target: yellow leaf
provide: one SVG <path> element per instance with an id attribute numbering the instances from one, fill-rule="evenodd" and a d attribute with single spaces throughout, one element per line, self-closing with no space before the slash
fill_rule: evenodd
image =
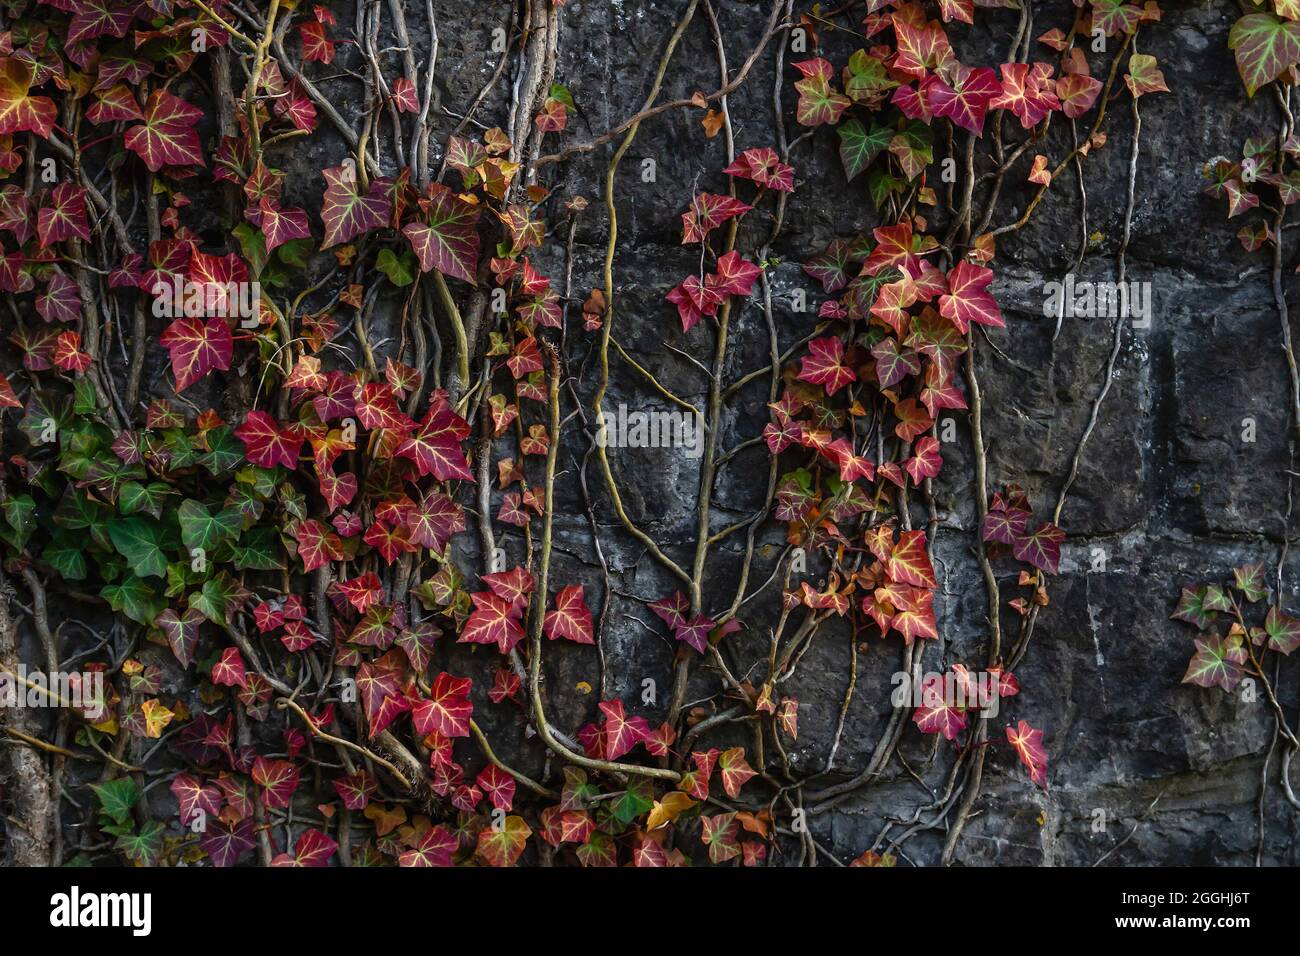
<path id="1" fill-rule="evenodd" d="M 141 710 L 144 716 L 146 737 L 155 739 L 159 738 L 166 727 L 174 717 L 173 712 L 156 699 L 150 699 L 141 704 Z"/>
<path id="2" fill-rule="evenodd" d="M 696 805 L 696 801 L 686 794 L 680 791 L 672 791 L 665 795 L 661 801 L 655 802 L 647 818 L 647 829 L 653 830 L 674 822 L 685 811 Z"/>
<path id="3" fill-rule="evenodd" d="M 575 689 L 579 692 L 585 695 L 591 693 L 592 689 L 591 685 L 585 681 L 581 681 L 576 684 Z"/>

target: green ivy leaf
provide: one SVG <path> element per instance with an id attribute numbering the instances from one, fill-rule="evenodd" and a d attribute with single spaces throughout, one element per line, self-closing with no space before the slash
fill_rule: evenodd
<path id="1" fill-rule="evenodd" d="M 163 527 L 157 522 L 134 516 L 113 520 L 108 523 L 109 536 L 116 551 L 124 557 L 134 573 L 140 577 L 165 577 L 168 560 L 163 550 Z"/>
<path id="2" fill-rule="evenodd" d="M 1250 98 L 1260 88 L 1276 79 L 1289 67 L 1300 61 L 1300 23 L 1282 20 L 1270 13 L 1258 13 L 1245 16 L 1236 21 L 1229 34 L 1228 47 L 1235 52 L 1237 68 Z"/>
<path id="3" fill-rule="evenodd" d="M 119 824 L 126 822 L 132 809 L 140 798 L 140 792 L 133 778 L 129 776 L 124 776 L 102 784 L 92 784 L 91 788 L 99 802 L 100 812 Z"/>
<path id="4" fill-rule="evenodd" d="M 244 536 L 243 542 L 233 547 L 234 565 L 237 570 L 258 570 L 269 571 L 282 570 L 285 566 L 283 558 L 283 548 L 276 534 L 271 528 L 255 528 Z"/>
<path id="5" fill-rule="evenodd" d="M 879 154 L 890 145 L 893 134 L 889 128 L 873 124 L 869 132 L 858 119 L 851 119 L 835 127 L 840 140 L 839 153 L 847 179 L 851 180 L 864 171 Z"/>
<path id="6" fill-rule="evenodd" d="M 145 822 L 139 831 L 121 836 L 116 841 L 115 848 L 122 851 L 126 857 L 134 863 L 141 866 L 155 866 L 161 852 L 165 827 L 156 821 L 150 820 Z"/>
<path id="7" fill-rule="evenodd" d="M 161 482 L 151 482 L 145 485 L 135 481 L 123 483 L 118 496 L 118 508 L 122 515 L 130 515 L 142 512 L 156 519 L 161 519 L 166 497 L 175 493 L 171 487 Z"/>
<path id="8" fill-rule="evenodd" d="M 242 526 L 242 517 L 237 509 L 225 508 L 213 514 L 204 504 L 192 499 L 186 499 L 181 505 L 177 512 L 182 540 L 188 550 L 201 549 L 206 552 L 212 552 L 220 543 L 237 540 Z"/>
<path id="9" fill-rule="evenodd" d="M 166 602 L 160 599 L 151 586 L 134 575 L 129 575 L 121 583 L 105 586 L 100 592 L 114 610 L 124 614 L 138 623 L 149 625 L 166 608 Z"/>
<path id="10" fill-rule="evenodd" d="M 40 558 L 52 567 L 66 580 L 84 580 L 88 571 L 84 543 L 72 541 L 64 532 L 57 532 L 48 546 L 44 550 Z"/>
<path id="11" fill-rule="evenodd" d="M 205 438 L 209 450 L 198 457 L 199 464 L 215 477 L 228 471 L 244 460 L 243 448 L 230 427 L 224 424 L 208 431 Z"/>

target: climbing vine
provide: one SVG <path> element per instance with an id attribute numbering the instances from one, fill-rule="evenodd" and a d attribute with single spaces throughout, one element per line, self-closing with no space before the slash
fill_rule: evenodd
<path id="1" fill-rule="evenodd" d="M 71 630 L 92 638 L 71 700 L 44 732 L 20 716 L 2 725 L 11 745 L 49 764 L 46 800 L 27 799 L 22 850 L 44 861 L 301 865 L 842 863 L 815 838 L 815 817 L 884 778 L 905 732 L 926 734 L 952 751 L 947 780 L 911 820 L 889 822 L 853 865 L 894 865 L 915 832 L 942 831 L 951 861 L 993 748 L 1014 752 L 1032 786 L 1049 787 L 1051 738 L 1028 707 L 994 727 L 1063 559 L 1062 510 L 1109 384 L 1122 326 L 1069 475 L 1050 511 L 1015 486 L 991 488 L 978 355 L 1009 322 L 994 294 L 998 238 L 1022 229 L 1058 180 L 1107 144 L 1107 109 L 1129 104 L 1137 168 L 1140 97 L 1166 89 L 1155 57 L 1137 52 L 1137 36 L 1161 11 L 1112 0 L 1077 2 L 1068 26 L 1034 35 L 1032 11 L 1009 0 L 748 5 L 761 25 L 739 64 L 714 0 L 671 4 L 674 18 L 638 113 L 598 132 L 561 74 L 562 0 L 512 3 L 495 66 L 470 103 L 444 104 L 439 72 L 450 69 L 432 5 L 156 0 L 4 0 L 0 5 L 0 281 L 9 306 L 0 408 L 6 408 L 0 535 L 10 607 L 0 619 L 0 667 L 13 689 L 42 691 L 18 666 L 28 624 L 49 675 L 69 669 Z M 634 316 L 618 284 L 619 167 L 640 132 L 670 112 L 696 118 L 700 140 L 722 136 L 727 162 L 681 193 L 681 242 L 697 265 L 664 279 L 659 310 Z M 614 361 L 703 427 L 693 541 L 671 540 L 630 511 L 605 406 Z M 609 693 L 603 638 L 618 582 L 605 556 L 611 534 L 636 542 L 672 586 L 641 598 L 674 650 L 671 690 L 662 705 Z M 805 775 L 792 761 L 802 703 L 785 688 L 811 645 L 834 628 L 851 633 L 854 669 L 823 770 Z M 926 647 L 942 643 L 934 547 L 940 534 L 959 536 L 975 549 L 986 591 L 983 657 L 925 676 Z M 791 203 L 855 202 L 878 224 L 800 263 L 816 312 L 796 310 L 777 254 Z M 1289 654 L 1292 622 L 1276 608 L 1254 629 L 1227 591 L 1201 589 L 1179 605 L 1184 617 L 1233 613 L 1234 633 L 1198 644 L 1197 681 L 1230 689 L 1257 632 Z M 897 657 L 922 699 L 893 708 L 877 742 L 843 741 L 844 716 L 855 693 L 884 701 L 887 689 L 857 687 L 856 654 L 873 643 Z M 701 405 L 656 377 L 618 337 L 633 321 L 680 338 L 689 367 L 705 377 Z M 558 641 L 595 660 L 602 678 L 584 720 L 566 723 L 546 671 Z M 1291 21 L 1254 13 L 1232 35 L 1250 92 L 1281 74 L 1249 52 L 1296 45 Z M 759 508 L 726 524 L 714 499 L 720 472 L 749 450 L 764 450 Z M 553 565 L 556 516 L 577 507 L 601 587 L 569 579 Z M 770 81 L 773 128 L 733 130 L 728 97 Z M 310 184 L 285 175 L 294 150 L 327 138 L 348 152 Z M 768 363 L 738 375 L 734 337 L 745 312 L 768 334 Z M 576 292 L 574 246 L 579 227 L 603 237 L 603 273 Z M 1006 34 L 1002 62 L 962 61 L 976 17 Z M 1288 204 L 1287 141 L 1249 154 Z M 745 539 L 734 596 L 720 594 L 713 561 L 733 536 Z M 766 404 L 771 420 L 728 448 L 731 407 Z M 718 75 L 698 74 L 677 50 L 689 30 L 709 38 Z M 970 435 L 972 474 L 945 469 L 945 421 Z M 1219 163 L 1215 183 L 1238 211 L 1252 205 L 1238 165 Z M 939 485 L 974 501 L 975 528 L 943 520 Z M 784 527 L 784 548 L 766 583 L 755 574 L 764 531 Z M 587 153 L 605 160 L 603 179 L 576 188 L 567 171 Z M 826 182 L 809 179 L 812 149 L 835 148 L 842 164 Z M 1004 189 L 1034 187 L 1020 217 L 997 225 Z M 836 755 L 850 746 L 870 754 L 860 774 L 835 778 Z M 218 204 L 224 229 L 195 231 L 196 204 Z M 689 71 L 700 93 L 667 100 L 665 79 Z M 329 92 L 342 79 L 360 91 L 360 111 L 346 111 Z M 470 654 L 493 660 L 490 684 L 465 675 Z M 562 472 L 577 474 L 581 498 L 556 494 Z M 77 845 L 64 846 L 66 811 L 80 814 Z M 756 649 L 761 663 L 741 671 L 737 647 Z"/>

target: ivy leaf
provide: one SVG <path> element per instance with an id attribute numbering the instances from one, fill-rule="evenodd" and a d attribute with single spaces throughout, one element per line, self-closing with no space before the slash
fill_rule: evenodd
<path id="1" fill-rule="evenodd" d="M 992 270 L 964 260 L 949 271 L 947 278 L 949 292 L 939 298 L 939 313 L 951 321 L 960 333 L 965 334 L 972 322 L 991 327 L 1005 327 L 1005 322 L 996 301 L 986 288 L 993 280 Z"/>
<path id="2" fill-rule="evenodd" d="M 442 671 L 433 681 L 428 699 L 416 701 L 412 707 L 412 721 L 417 732 L 424 736 L 434 732 L 452 738 L 468 736 L 473 707 L 470 697 L 472 683 L 469 678 L 456 678 Z"/>
<path id="3" fill-rule="evenodd" d="M 832 395 L 837 391 L 857 379 L 855 371 L 843 364 L 844 352 L 844 344 L 838 337 L 829 336 L 811 340 L 808 345 L 809 354 L 801 359 L 802 364 L 798 379 L 823 386 L 827 395 Z"/>
<path id="4" fill-rule="evenodd" d="M 480 832 L 477 839 L 477 855 L 490 865 L 496 867 L 511 867 L 515 865 L 522 854 L 532 831 L 522 817 L 511 815 L 505 819 L 500 827 L 490 826 Z"/>
<path id="5" fill-rule="evenodd" d="M 365 194 L 360 193 L 355 174 L 349 167 L 340 166 L 321 171 L 327 183 L 320 214 L 325 227 L 324 239 L 321 248 L 327 249 L 341 243 L 348 242 L 371 230 L 384 227 L 388 222 L 391 212 L 391 202 L 389 198 L 389 182 L 381 177 L 372 180 Z"/>
<path id="6" fill-rule="evenodd" d="M 883 150 L 888 147 L 894 132 L 887 127 L 873 124 L 869 132 L 858 119 L 850 119 L 838 125 L 836 131 L 840 139 L 839 153 L 845 173 L 846 179 L 851 180 L 864 171 Z"/>
<path id="7" fill-rule="evenodd" d="M 86 112 L 86 117 L 91 123 L 104 124 L 121 121 L 142 121 L 144 117 L 130 87 L 123 83 L 119 83 L 96 93 L 96 101 Z"/>
<path id="8" fill-rule="evenodd" d="M 119 824 L 126 823 L 133 808 L 140 798 L 140 790 L 131 776 L 124 776 L 103 784 L 90 784 L 99 804 L 100 812 Z"/>
<path id="9" fill-rule="evenodd" d="M 1231 603 L 1227 601 L 1221 589 L 1214 585 L 1202 585 L 1183 588 L 1176 608 L 1171 618 L 1189 623 L 1203 630 L 1209 627 L 1214 621 L 1213 613 L 1222 610 L 1231 611 Z"/>
<path id="10" fill-rule="evenodd" d="M 279 208 L 263 196 L 259 201 L 259 209 L 261 216 L 261 229 L 265 239 L 265 247 L 267 254 L 293 240 L 310 238 L 311 234 L 306 212 L 300 208 Z"/>
<path id="11" fill-rule="evenodd" d="M 1057 82 L 1056 93 L 1061 102 L 1063 111 L 1068 118 L 1077 119 L 1090 109 L 1096 100 L 1103 86 L 1101 81 L 1093 77 L 1079 73 L 1073 73 L 1062 77 Z"/>
<path id="12" fill-rule="evenodd" d="M 920 22 L 910 21 L 901 14 L 893 13 L 891 19 L 897 40 L 898 54 L 893 65 L 893 70 L 909 74 L 918 79 L 923 79 L 928 71 L 955 66 L 956 60 L 945 32 L 938 21 L 926 22 L 924 16 L 916 19 Z"/>
<path id="13" fill-rule="evenodd" d="M 158 341 L 168 350 L 178 393 L 201 379 L 213 369 L 228 370 L 233 356 L 233 338 L 228 324 L 221 318 L 202 319 L 196 316 L 186 316 L 171 323 Z"/>
<path id="14" fill-rule="evenodd" d="M 716 273 L 705 278 L 707 283 L 711 283 L 714 291 L 722 295 L 748 296 L 756 280 L 762 272 L 762 268 L 745 260 L 738 251 L 733 250 L 718 257 Z"/>
<path id="15" fill-rule="evenodd" d="M 230 687 L 245 687 L 248 680 L 242 655 L 237 647 L 229 647 L 223 652 L 211 669 L 210 678 L 214 685 Z"/>
<path id="16" fill-rule="evenodd" d="M 177 800 L 181 824 L 186 827 L 202 814 L 214 819 L 220 813 L 224 800 L 221 792 L 215 785 L 205 785 L 196 777 L 188 773 L 178 773 L 168 787 Z"/>
<path id="17" fill-rule="evenodd" d="M 1125 82 L 1135 99 L 1148 93 L 1159 92 L 1169 92 L 1162 73 L 1158 67 L 1156 57 L 1146 54 L 1132 54 L 1129 60 L 1129 71 L 1125 76 Z"/>
<path id="18" fill-rule="evenodd" d="M 854 102 L 870 106 L 874 101 L 879 102 L 888 91 L 897 87 L 899 83 L 888 75 L 887 69 L 881 59 L 871 55 L 865 50 L 859 49 L 851 55 L 844 70 L 844 91 Z"/>
<path id="19" fill-rule="evenodd" d="M 91 237 L 86 212 L 86 190 L 80 186 L 70 182 L 65 182 L 55 187 L 51 192 L 48 205 L 43 206 L 38 213 L 37 232 L 40 242 L 40 248 L 44 249 L 53 243 L 75 237 L 89 242 Z"/>
<path id="20" fill-rule="evenodd" d="M 200 627 L 205 619 L 203 614 L 195 608 L 187 608 L 183 614 L 178 615 L 175 610 L 168 608 L 155 618 L 154 624 L 163 630 L 170 648 L 183 669 L 188 668 L 194 658 L 194 653 L 198 643 Z"/>
<path id="21" fill-rule="evenodd" d="M 200 848 L 206 853 L 214 866 L 222 868 L 233 866 L 254 850 L 255 844 L 253 819 L 249 816 L 234 824 L 229 824 L 219 819 L 210 820 L 206 831 L 199 841 Z"/>
<path id="22" fill-rule="evenodd" d="M 109 603 L 112 609 L 139 623 L 148 625 L 163 611 L 166 605 L 149 585 L 132 573 L 119 583 L 105 586 L 100 593 Z"/>
<path id="23" fill-rule="evenodd" d="M 584 590 L 582 585 L 573 585 L 561 589 L 555 597 L 555 609 L 546 614 L 543 623 L 543 631 L 550 640 L 562 638 L 581 644 L 594 644 L 592 615 L 584 600 Z"/>
<path id="24" fill-rule="evenodd" d="M 890 579 L 896 582 L 928 588 L 937 587 L 937 582 L 932 565 L 926 549 L 926 532 L 921 530 L 902 532 L 893 547 L 886 565 L 886 573 Z"/>
<path id="25" fill-rule="evenodd" d="M 1264 629 L 1268 637 L 1268 647 L 1288 657 L 1300 644 L 1300 621 L 1275 607 L 1269 609 L 1264 622 Z"/>
<path id="26" fill-rule="evenodd" d="M 967 726 L 967 718 L 965 713 L 947 701 L 945 693 L 945 677 L 941 674 L 933 673 L 922 680 L 921 704 L 915 709 L 912 719 L 922 733 L 931 734 L 940 733 L 946 740 L 953 741 L 959 732 Z"/>
<path id="27" fill-rule="evenodd" d="M 361 811 L 366 809 L 372 796 L 377 792 L 377 782 L 374 777 L 362 769 L 354 774 L 334 778 L 331 782 L 335 790 L 347 809 L 354 811 Z"/>
<path id="28" fill-rule="evenodd" d="M 833 74 L 833 67 L 830 62 L 820 57 L 792 64 L 804 75 L 794 85 L 799 94 L 796 117 L 798 122 L 805 126 L 814 127 L 838 122 L 842 114 L 853 103 L 850 99 L 832 88 L 830 80 Z"/>
<path id="29" fill-rule="evenodd" d="M 933 159 L 931 130 L 925 123 L 915 120 L 910 122 L 905 129 L 892 137 L 889 144 L 889 151 L 895 156 L 908 180 L 914 180 L 923 173 L 926 167 Z"/>
<path id="30" fill-rule="evenodd" d="M 732 218 L 750 210 L 752 206 L 740 200 L 730 196 L 706 193 L 700 193 L 694 197 L 690 210 L 682 215 L 683 229 L 682 245 L 701 242 L 706 238 L 708 233 Z"/>
<path id="31" fill-rule="evenodd" d="M 986 67 L 973 68 L 962 65 L 952 71 L 951 86 L 936 74 L 929 77 L 924 86 L 926 97 L 934 115 L 945 118 L 981 137 L 988 104 L 1001 92 L 1001 86 L 994 71 Z"/>
<path id="32" fill-rule="evenodd" d="M 910 375 L 918 375 L 921 371 L 921 366 L 914 351 L 901 349 L 896 338 L 889 336 L 874 345 L 871 350 L 873 356 L 876 360 L 876 376 L 882 388 L 889 388 L 897 384 Z"/>
<path id="33" fill-rule="evenodd" d="M 464 509 L 448 495 L 436 489 L 431 489 L 423 495 L 409 515 L 407 525 L 412 543 L 440 552 L 444 550 L 451 536 L 466 529 Z"/>
<path id="34" fill-rule="evenodd" d="M 143 124 L 131 128 L 124 136 L 123 144 L 139 156 L 151 172 L 158 172 L 165 166 L 205 165 L 195 125 L 203 116 L 202 111 L 164 90 L 155 90 L 145 105 Z"/>
<path id="35" fill-rule="evenodd" d="M 106 36 L 118 38 L 124 37 L 134 18 L 134 9 L 130 6 L 110 6 L 111 0 L 79 0 L 72 5 L 73 15 L 68 25 L 67 44 L 73 44 Z"/>
<path id="36" fill-rule="evenodd" d="M 1107 36 L 1115 36 L 1133 32 L 1142 19 L 1142 10 L 1135 5 L 1127 3 L 1123 0 L 1094 0 L 1092 13 L 1094 29 L 1099 30 Z"/>
<path id="37" fill-rule="evenodd" d="M 282 429 L 274 418 L 265 412 L 255 410 L 249 412 L 245 422 L 235 429 L 234 433 L 245 445 L 245 454 L 249 461 L 264 468 L 274 468 L 278 463 L 291 470 L 296 468 L 302 439 L 291 435 L 286 429 Z"/>
<path id="38" fill-rule="evenodd" d="M 431 474 L 440 481 L 455 479 L 473 481 L 474 477 L 460 443 L 470 435 L 469 424 L 453 410 L 444 394 L 438 394 L 411 435 L 399 444 L 393 453 L 397 456 L 407 458 L 415 462 L 418 473 L 422 476 Z"/>
<path id="39" fill-rule="evenodd" d="M 706 653 L 709 635 L 717 623 L 711 618 L 702 614 L 698 614 L 684 621 L 674 627 L 674 638 L 690 646 L 702 654 Z"/>
<path id="40" fill-rule="evenodd" d="M 295 853 L 291 856 L 285 853 L 280 854 L 273 859 L 271 865 L 279 867 L 327 867 L 330 858 L 338 849 L 337 842 L 320 830 L 313 828 L 304 831 L 295 843 Z"/>
<path id="41" fill-rule="evenodd" d="M 1241 591 L 1249 602 L 1255 603 L 1268 597 L 1268 588 L 1265 582 L 1264 564 L 1254 564 L 1246 565 L 1234 569 L 1234 578 L 1236 588 Z"/>
<path id="42" fill-rule="evenodd" d="M 1060 557 L 1060 545 L 1065 539 L 1064 531 L 1050 522 L 1044 522 L 1038 526 L 1032 534 L 1020 538 L 1013 542 L 1013 553 L 1016 558 L 1050 574 L 1058 573 Z"/>
<path id="43" fill-rule="evenodd" d="M 1008 742 L 1012 745 L 1021 761 L 1029 771 L 1033 782 L 1044 789 L 1048 789 L 1046 777 L 1047 754 L 1042 743 L 1043 731 L 1032 727 L 1027 721 L 1021 720 L 1016 728 L 1007 727 L 1006 732 Z"/>
<path id="44" fill-rule="evenodd" d="M 690 602 L 682 592 L 677 591 L 672 595 L 648 604 L 649 609 L 672 630 L 686 623 L 686 614 L 690 609 Z"/>
<path id="45" fill-rule="evenodd" d="M 0 58 L 0 135 L 26 131 L 31 131 L 48 140 L 57 117 L 57 107 L 52 99 L 42 96 L 30 96 L 29 91 L 35 75 L 35 65 L 14 57 Z"/>
<path id="46" fill-rule="evenodd" d="M 779 154 L 770 147 L 746 149 L 733 163 L 722 171 L 726 174 L 744 178 L 771 189 L 784 192 L 794 192 L 794 172 L 793 167 L 780 161 Z"/>
<path id="47" fill-rule="evenodd" d="M 1245 675 L 1242 666 L 1247 660 L 1247 653 L 1242 645 L 1240 637 L 1221 638 L 1212 635 L 1195 639 L 1194 644 L 1197 650 L 1190 662 L 1182 683 L 1191 683 L 1207 688 L 1217 686 L 1230 693 Z"/>
<path id="48" fill-rule="evenodd" d="M 1244 16 L 1236 21 L 1229 32 L 1228 47 L 1235 52 L 1237 68 L 1250 98 L 1260 88 L 1276 79 L 1287 69 L 1300 61 L 1300 23 L 1282 20 L 1270 13 L 1257 13 Z M 0 121 L 0 132 L 5 128 Z"/>
<path id="49" fill-rule="evenodd" d="M 497 644 L 503 654 L 508 654 L 525 634 L 518 619 L 518 608 L 512 603 L 491 592 L 478 592 L 470 595 L 475 608 L 468 619 L 457 642 L 470 643 Z"/>
<path id="50" fill-rule="evenodd" d="M 343 545 L 339 537 L 314 518 L 298 522 L 292 527 L 291 533 L 297 543 L 298 555 L 303 562 L 305 571 L 310 572 L 335 560 L 342 560 L 344 556 Z"/>
<path id="51" fill-rule="evenodd" d="M 475 285 L 480 243 L 478 231 L 479 208 L 459 199 L 450 188 L 434 182 L 428 188 L 428 196 L 418 201 L 425 219 L 405 224 L 402 229 L 418 259 L 423 273 L 434 270 Z"/>
<path id="52" fill-rule="evenodd" d="M 137 516 L 108 521 L 108 532 L 114 547 L 127 561 L 133 572 L 140 577 L 165 577 L 167 568 L 167 559 L 163 549 L 164 540 L 162 524 Z"/>
<path id="53" fill-rule="evenodd" d="M 821 282 L 823 289 L 828 295 L 832 295 L 845 287 L 849 282 L 848 266 L 852 260 L 852 243 L 845 239 L 835 239 L 822 252 L 807 260 L 803 265 L 804 272 Z"/>
<path id="54" fill-rule="evenodd" d="M 179 507 L 178 514 L 182 540 L 187 548 L 211 551 L 224 541 L 232 541 L 238 537 L 242 526 L 242 517 L 236 508 L 225 508 L 213 514 L 203 503 L 187 498 Z"/>
<path id="55" fill-rule="evenodd" d="M 413 848 L 400 854 L 398 858 L 398 866 L 403 867 L 426 868 L 433 867 L 448 867 L 453 865 L 454 855 L 459 846 L 455 836 L 445 827 L 436 824 L 421 833 Z"/>
<path id="56" fill-rule="evenodd" d="M 638 716 L 627 718 L 622 702 L 618 699 L 600 702 L 598 707 L 605 718 L 601 736 L 604 757 L 609 760 L 618 760 L 649 735 L 650 727 L 645 718 Z"/>
<path id="57" fill-rule="evenodd" d="M 710 863 L 718 864 L 740 856 L 741 852 L 738 841 L 740 830 L 740 825 L 735 811 L 711 816 L 701 816 L 701 842 L 708 847 Z"/>
<path id="58" fill-rule="evenodd" d="M 402 691 L 404 668 L 401 662 L 401 652 L 394 650 L 373 661 L 365 662 L 357 669 L 356 678 L 357 690 L 363 704 L 372 738 L 382 731 L 400 714 L 410 709 L 411 703 Z"/>
<path id="59" fill-rule="evenodd" d="M 722 778 L 724 790 L 730 798 L 737 799 L 742 785 L 757 774 L 745 760 L 745 752 L 743 747 L 734 747 L 723 752 L 719 758 L 718 765 Z"/>
<path id="60" fill-rule="evenodd" d="M 494 809 L 504 811 L 510 810 L 512 806 L 516 788 L 516 781 L 511 775 L 494 764 L 489 764 L 476 777 L 476 785 L 482 790 Z"/>
<path id="61" fill-rule="evenodd" d="M 302 45 L 302 57 L 305 62 L 317 62 L 328 64 L 332 62 L 335 54 L 335 44 L 327 38 L 324 25 L 316 20 L 309 20 L 299 25 L 298 29 Z"/>

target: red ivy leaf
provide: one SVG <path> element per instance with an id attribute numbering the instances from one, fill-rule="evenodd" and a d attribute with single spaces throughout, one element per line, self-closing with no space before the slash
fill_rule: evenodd
<path id="1" fill-rule="evenodd" d="M 195 125 L 203 116 L 202 110 L 163 90 L 157 90 L 150 95 L 144 110 L 143 125 L 135 126 L 128 130 L 123 141 L 124 145 L 139 156 L 151 172 L 157 172 L 165 166 L 205 165 Z"/>
<path id="2" fill-rule="evenodd" d="M 842 364 L 844 353 L 844 344 L 838 337 L 828 336 L 811 340 L 808 345 L 809 355 L 802 358 L 802 367 L 797 379 L 822 385 L 828 395 L 832 395 L 841 388 L 856 380 L 857 376 L 854 370 Z"/>
<path id="3" fill-rule="evenodd" d="M 42 96 L 29 96 L 29 90 L 34 78 L 36 66 L 23 60 L 12 57 L 0 58 L 0 135 L 32 130 L 46 140 L 50 135 L 57 117 L 57 107 L 52 99 Z"/>
<path id="4" fill-rule="evenodd" d="M 555 597 L 555 609 L 545 615 L 543 626 L 544 633 L 551 640 L 562 638 L 581 644 L 594 644 L 592 615 L 584 600 L 584 590 L 582 585 L 565 586 Z"/>
<path id="5" fill-rule="evenodd" d="M 382 178 L 372 180 L 365 194 L 359 193 L 355 173 L 348 167 L 340 166 L 322 170 L 322 174 L 327 184 L 320 213 L 325 229 L 322 250 L 352 240 L 370 230 L 384 227 L 388 222 L 391 212 L 391 202 L 389 198 L 389 182 Z"/>
<path id="6" fill-rule="evenodd" d="M 402 229 L 419 261 L 421 270 L 425 272 L 435 270 L 475 285 L 480 243 L 477 227 L 479 208 L 461 200 L 448 187 L 435 183 L 428 186 L 428 197 L 419 201 L 425 220 L 408 223 Z"/>
<path id="7" fill-rule="evenodd" d="M 1014 748 L 1021 761 L 1029 771 L 1033 782 L 1044 789 L 1048 789 L 1046 777 L 1047 754 L 1042 743 L 1043 731 L 1032 727 L 1027 721 L 1021 720 L 1016 728 L 1008 726 L 1006 730 L 1007 740 Z"/>
<path id="8" fill-rule="evenodd" d="M 183 391 L 214 369 L 228 370 L 233 356 L 233 339 L 229 325 L 221 318 L 204 319 L 196 316 L 188 316 L 175 320 L 164 332 L 158 341 L 168 350 L 176 382 L 176 392 Z M 294 461 L 287 463 L 287 467 L 293 467 L 296 462 L 296 451 Z M 255 414 L 270 417 L 261 412 Z"/>
<path id="9" fill-rule="evenodd" d="M 38 215 L 37 230 L 42 250 L 53 243 L 74 237 L 87 241 L 91 238 L 86 212 L 86 190 L 68 181 L 55 187 L 51 192 L 49 205 L 43 206 Z"/>

